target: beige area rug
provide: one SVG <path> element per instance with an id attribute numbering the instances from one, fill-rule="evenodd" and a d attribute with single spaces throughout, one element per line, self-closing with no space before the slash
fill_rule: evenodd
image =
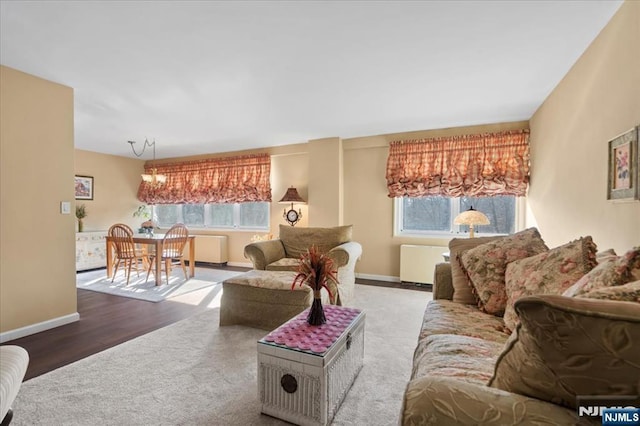
<path id="1" fill-rule="evenodd" d="M 257 390 L 257 370 L 256 341 L 266 335 L 266 331 L 240 326 L 218 327 L 219 309 L 214 308 L 23 383 L 13 407 L 14 415 L 13 425 L 230 425 L 284 425 L 289 423 L 261 414 Z M 427 301 L 432 297 L 429 292 L 357 285 L 354 305 L 366 311 L 364 365 L 333 421 L 333 425 L 397 425 L 403 393 L 411 371 L 412 358 Z M 218 295 L 210 307 L 220 302 Z M 208 290 L 203 290 L 203 299 L 207 298 Z"/>
<path id="2" fill-rule="evenodd" d="M 195 277 L 185 280 L 182 268 L 173 268 L 169 278 L 169 285 L 166 284 L 166 277 L 163 271 L 162 286 L 156 286 L 153 274 L 150 275 L 149 280 L 145 284 L 146 273 L 140 272 L 139 277 L 133 269 L 128 285 L 126 281 L 126 274 L 123 268 L 119 269 L 112 284 L 111 279 L 107 277 L 105 269 L 76 273 L 76 288 L 154 302 L 158 302 L 218 284 L 227 279 L 238 275 L 243 272 L 228 271 L 210 268 L 195 267 Z"/>

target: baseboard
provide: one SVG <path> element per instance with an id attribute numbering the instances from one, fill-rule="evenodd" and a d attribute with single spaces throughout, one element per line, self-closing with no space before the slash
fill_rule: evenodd
<path id="1" fill-rule="evenodd" d="M 398 283 L 400 282 L 400 278 L 396 276 L 388 276 L 384 275 L 370 274 L 356 273 L 356 278 L 366 279 L 373 280 L 381 281 Z"/>
<path id="2" fill-rule="evenodd" d="M 20 328 L 0 333 L 0 343 L 3 343 L 20 338 L 34 334 L 54 328 L 80 320 L 80 316 L 77 312 L 72 314 L 67 315 L 49 320 Z"/>
<path id="3" fill-rule="evenodd" d="M 250 262 L 227 262 L 228 267 L 229 266 L 238 267 L 242 267 L 253 268 L 253 264 Z"/>

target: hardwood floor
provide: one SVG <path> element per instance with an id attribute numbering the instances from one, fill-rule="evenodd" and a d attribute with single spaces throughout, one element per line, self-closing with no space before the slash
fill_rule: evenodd
<path id="1" fill-rule="evenodd" d="M 207 303 L 199 304 L 178 303 L 170 300 L 155 303 L 78 289 L 77 289 L 79 321 L 5 343 L 22 346 L 29 352 L 30 360 L 25 381 L 137 337 L 181 320 L 207 309 Z M 373 285 L 429 291 L 427 287 L 418 287 L 413 285 L 367 280 L 357 280 L 358 284 Z M 228 270 L 244 271 L 248 268 L 219 267 Z"/>

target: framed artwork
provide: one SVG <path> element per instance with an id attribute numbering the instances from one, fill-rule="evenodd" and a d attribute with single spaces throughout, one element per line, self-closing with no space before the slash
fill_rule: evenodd
<path id="1" fill-rule="evenodd" d="M 75 175 L 75 200 L 93 200 L 94 184 L 93 177 L 89 176 L 83 176 Z"/>
<path id="2" fill-rule="evenodd" d="M 639 179 L 640 163 L 640 154 L 638 150 L 638 134 L 640 125 L 616 137 L 608 142 L 608 180 L 607 199 L 614 201 L 631 201 L 640 199 Z"/>

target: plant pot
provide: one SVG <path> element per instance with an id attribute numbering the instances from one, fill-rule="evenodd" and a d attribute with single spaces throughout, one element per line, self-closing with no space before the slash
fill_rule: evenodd
<path id="1" fill-rule="evenodd" d="M 84 228 L 82 219 L 78 219 L 78 232 L 83 232 L 83 228 Z"/>

